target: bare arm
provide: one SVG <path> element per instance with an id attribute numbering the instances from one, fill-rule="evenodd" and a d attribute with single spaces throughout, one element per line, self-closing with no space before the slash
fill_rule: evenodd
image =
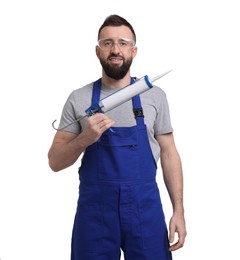
<path id="1" fill-rule="evenodd" d="M 104 131 L 111 127 L 115 123 L 105 115 L 100 113 L 98 113 L 88 118 L 86 125 L 83 131 L 78 135 L 71 133 L 63 131 L 58 131 L 55 136 L 52 144 L 48 153 L 49 165 L 52 170 L 56 172 L 66 168 L 70 166 L 75 163 L 75 162 L 86 148 L 90 145 L 97 141 Z"/>
<path id="2" fill-rule="evenodd" d="M 169 232 L 170 232 L 169 237 L 170 243 L 174 243 L 174 237 L 176 231 L 178 234 L 178 241 L 174 244 L 170 246 L 170 250 L 173 251 L 178 249 L 182 247 L 184 243 L 186 235 L 186 230 L 184 214 L 183 199 L 183 176 L 182 169 L 181 160 L 175 145 L 174 140 L 173 133 L 162 135 L 157 136 L 156 138 L 161 148 L 161 165 L 162 167 L 164 180 L 172 203 L 173 209 L 173 215 L 170 221 Z"/>

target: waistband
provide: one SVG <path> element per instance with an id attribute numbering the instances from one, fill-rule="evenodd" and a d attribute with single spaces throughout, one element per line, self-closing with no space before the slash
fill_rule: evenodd
<path id="1" fill-rule="evenodd" d="M 143 179 L 139 180 L 121 181 L 117 181 L 95 180 L 97 181 L 90 180 L 80 179 L 80 183 L 82 183 L 88 185 L 104 185 L 111 186 L 128 185 L 135 185 L 151 183 L 153 184 L 157 183 L 155 178 L 152 179 Z"/>

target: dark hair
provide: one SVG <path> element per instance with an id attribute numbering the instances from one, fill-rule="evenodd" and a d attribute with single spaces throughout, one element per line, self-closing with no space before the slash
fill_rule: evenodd
<path id="1" fill-rule="evenodd" d="M 99 29 L 98 34 L 98 38 L 99 40 L 101 30 L 105 27 L 108 26 L 122 26 L 122 25 L 126 26 L 130 29 L 133 34 L 134 38 L 133 39 L 135 42 L 136 44 L 136 35 L 134 30 L 132 26 L 127 20 L 120 16 L 115 14 L 116 15 L 111 15 L 107 17 Z"/>

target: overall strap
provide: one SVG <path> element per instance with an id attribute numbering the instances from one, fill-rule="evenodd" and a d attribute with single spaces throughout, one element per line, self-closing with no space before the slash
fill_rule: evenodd
<path id="1" fill-rule="evenodd" d="M 101 78 L 98 79 L 98 80 L 94 82 L 93 87 L 92 98 L 91 103 L 92 101 L 91 105 L 95 104 L 96 103 L 98 104 L 100 100 L 101 86 Z"/>
<path id="2" fill-rule="evenodd" d="M 140 126 L 144 125 L 144 117 L 143 110 L 141 104 L 140 96 L 139 95 L 132 97 L 133 107 L 133 112 L 135 116 L 136 122 L 137 120 L 137 125 Z"/>
<path id="3" fill-rule="evenodd" d="M 133 107 L 133 112 L 135 116 L 136 122 L 137 120 L 137 125 L 144 125 L 144 119 L 143 110 L 141 104 L 140 96 L 139 95 L 132 97 Z M 94 82 L 93 86 L 92 101 L 92 105 L 96 103 L 99 103 L 100 99 L 101 87 L 101 78 Z M 135 81 L 134 78 L 131 77 L 131 83 L 132 85 Z"/>

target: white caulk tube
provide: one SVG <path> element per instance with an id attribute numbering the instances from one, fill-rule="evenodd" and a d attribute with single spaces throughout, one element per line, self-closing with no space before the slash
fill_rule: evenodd
<path id="1" fill-rule="evenodd" d="M 104 113 L 120 105 L 129 100 L 135 96 L 140 94 L 152 88 L 153 87 L 152 83 L 172 71 L 168 71 L 155 77 L 153 79 L 149 79 L 147 75 L 141 78 L 134 83 L 115 92 L 111 95 L 107 96 L 107 97 L 102 99 L 99 103 L 99 108 L 100 106 L 103 113 Z"/>

